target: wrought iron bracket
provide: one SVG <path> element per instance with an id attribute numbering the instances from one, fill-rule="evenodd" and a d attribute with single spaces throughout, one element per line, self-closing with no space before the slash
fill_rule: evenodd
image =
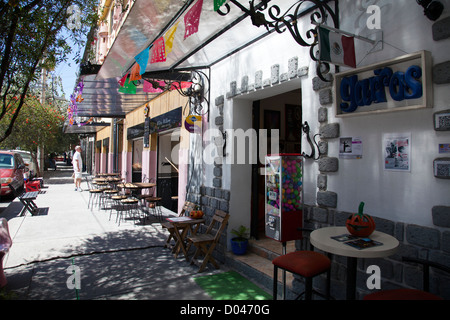
<path id="1" fill-rule="evenodd" d="M 162 92 L 167 91 L 177 90 L 180 95 L 188 98 L 189 114 L 200 115 L 206 115 L 209 111 L 209 95 L 210 81 L 208 76 L 204 72 L 197 70 L 193 70 L 188 73 L 184 72 L 174 73 L 159 73 L 155 74 L 145 73 L 141 77 L 151 84 L 154 89 L 158 89 Z M 135 82 L 136 86 L 140 85 L 140 82 Z M 184 85 L 190 82 L 189 86 Z"/>
<path id="2" fill-rule="evenodd" d="M 302 156 L 308 159 L 318 160 L 320 158 L 321 154 L 319 146 L 316 140 L 316 137 L 321 135 L 319 134 L 314 135 L 312 139 L 311 138 L 310 128 L 308 122 L 304 121 L 306 122 L 302 125 L 302 130 L 306 135 L 306 137 L 311 149 L 311 154 L 309 155 L 304 152 L 303 151 Z M 316 147 L 317 148 L 317 152 L 318 154 L 316 158 Z"/>
<path id="3" fill-rule="evenodd" d="M 255 5 L 255 0 L 249 1 L 249 8 L 247 8 L 237 0 L 230 0 L 217 11 L 222 16 L 227 15 L 231 9 L 230 4 L 234 5 L 250 16 L 253 24 L 258 27 L 265 26 L 268 31 L 274 30 L 278 33 L 283 33 L 288 30 L 296 42 L 303 47 L 310 47 L 310 55 L 313 61 L 317 61 L 317 74 L 321 80 L 327 82 L 331 81 L 324 76 L 330 71 L 330 64 L 320 60 L 317 56 L 316 48 L 319 44 L 318 31 L 317 25 L 326 24 L 330 17 L 334 27 L 339 29 L 339 20 L 338 15 L 328 4 L 331 0 L 295 0 L 291 6 L 283 13 L 278 5 L 270 5 L 270 0 L 264 0 L 258 1 L 259 3 Z M 309 14 L 313 28 L 300 32 L 298 24 L 298 19 Z M 336 12 L 337 10 L 337 4 L 335 3 Z"/>

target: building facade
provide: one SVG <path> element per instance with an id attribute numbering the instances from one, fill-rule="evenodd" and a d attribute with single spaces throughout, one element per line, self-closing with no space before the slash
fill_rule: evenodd
<path id="1" fill-rule="evenodd" d="M 358 266 L 358 279 L 367 279 L 366 268 L 374 264 L 381 267 L 383 289 L 405 286 L 420 287 L 420 270 L 415 266 L 401 262 L 401 256 L 417 257 L 450 265 L 450 186 L 448 178 L 450 137 L 448 128 L 449 100 L 450 0 L 441 1 L 445 10 L 436 22 L 425 17 L 422 7 L 410 1 L 323 1 L 338 18 L 338 29 L 370 40 L 355 39 L 356 68 L 331 66 L 330 73 L 322 72 L 323 65 L 311 58 L 311 46 L 299 44 L 287 28 L 282 33 L 270 31 L 241 47 L 234 45 L 223 34 L 213 38 L 230 46 L 230 53 L 219 59 L 207 58 L 209 106 L 207 114 L 202 115 L 202 132 L 188 132 L 184 126 L 186 100 L 174 90 L 149 100 L 119 120 L 117 134 L 119 141 L 114 149 L 113 128 L 106 128 L 97 133 L 95 169 L 99 172 L 111 171 L 116 158 L 117 169 L 128 182 L 144 178 L 157 179 L 159 194 L 175 195 L 175 189 L 168 187 L 176 171 L 169 162 L 178 164 L 177 190 L 179 211 L 185 200 L 200 204 L 208 217 L 218 208 L 230 213 L 229 226 L 219 249 L 226 253 L 231 230 L 242 225 L 249 227 L 254 238 L 263 237 L 266 223 L 264 177 L 265 155 L 273 153 L 304 154 L 303 164 L 303 214 L 300 218 L 305 226 L 315 228 L 345 224 L 346 219 L 364 202 L 366 212 L 374 217 L 378 230 L 396 237 L 400 242 L 399 254 L 385 259 L 366 260 Z M 149 109 L 149 118 L 157 118 L 181 108 L 181 126 L 152 134 L 131 132 L 145 123 L 145 108 Z M 296 25 L 304 40 L 310 44 L 315 40 L 308 37 L 308 30 L 313 30 L 311 2 L 305 0 L 306 8 L 297 18 Z M 346 262 L 337 257 L 333 261 L 333 292 L 338 297 L 345 282 Z M 433 273 L 432 291 L 450 298 L 450 278 Z M 382 69 L 389 74 L 386 84 L 376 88 Z M 357 286 L 361 296 L 370 291 L 362 280 Z M 288 8 L 297 1 L 283 0 L 276 3 Z M 247 35 L 233 34 L 237 43 Z M 295 286 L 302 287 L 300 280 L 294 280 Z M 249 34 L 258 28 L 252 25 Z M 305 135 L 306 123 L 310 131 Z"/>

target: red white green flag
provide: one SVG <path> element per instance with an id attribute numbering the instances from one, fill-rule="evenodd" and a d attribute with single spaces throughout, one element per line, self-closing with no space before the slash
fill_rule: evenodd
<path id="1" fill-rule="evenodd" d="M 331 31 L 325 28 L 319 27 L 319 36 L 320 56 L 320 60 L 323 61 L 329 62 L 336 65 L 345 66 L 356 68 L 356 57 L 355 50 L 354 37 L 345 36 L 333 31 Z"/>

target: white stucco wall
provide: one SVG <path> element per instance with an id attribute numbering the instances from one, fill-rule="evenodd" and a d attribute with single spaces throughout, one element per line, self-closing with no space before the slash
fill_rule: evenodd
<path id="1" fill-rule="evenodd" d="M 366 201 L 366 212 L 391 220 L 427 226 L 432 226 L 431 208 L 437 205 L 450 205 L 450 184 L 448 180 L 436 179 L 433 174 L 433 159 L 440 157 L 438 150 L 439 143 L 449 143 L 450 137 L 448 133 L 436 132 L 433 128 L 433 113 L 449 108 L 450 94 L 449 85 L 433 85 L 434 107 L 430 109 L 409 111 L 379 115 L 370 115 L 352 118 L 335 119 L 332 112 L 330 122 L 340 122 L 341 137 L 359 136 L 363 139 L 363 160 L 339 160 L 339 173 L 328 176 L 328 189 L 338 193 L 338 210 L 347 211 L 355 211 L 360 201 Z M 434 41 L 432 35 L 432 22 L 423 15 L 423 9 L 413 1 L 405 0 L 395 1 L 382 0 L 373 2 L 381 8 L 381 24 L 385 43 L 382 51 L 370 54 L 365 57 L 365 51 L 358 51 L 357 62 L 363 60 L 359 66 L 366 65 L 390 59 L 410 53 L 426 50 L 431 52 L 434 65 L 450 59 L 450 40 Z M 411 133 L 412 152 L 411 172 L 384 172 L 384 160 L 382 152 L 382 137 L 384 133 Z M 361 12 L 355 14 L 355 1 L 345 0 L 341 2 L 341 29 L 351 30 L 357 34 L 369 34 L 365 19 L 357 19 Z M 332 141 L 329 145 L 331 155 L 338 155 L 338 141 Z M 450 1 L 441 1 L 445 7 L 443 17 L 450 15 Z"/>
<path id="2" fill-rule="evenodd" d="M 339 160 L 339 172 L 328 174 L 328 190 L 338 194 L 338 211 L 356 211 L 360 200 L 366 203 L 366 212 L 385 219 L 427 226 L 432 226 L 431 208 L 437 205 L 450 205 L 450 180 L 438 180 L 433 176 L 432 165 L 435 158 L 439 157 L 438 148 L 439 143 L 450 143 L 450 133 L 434 132 L 432 113 L 450 108 L 450 85 L 433 85 L 434 108 L 429 109 L 341 119 L 334 116 L 335 112 L 334 105 L 328 108 L 329 123 L 340 123 L 341 137 L 352 136 L 363 139 L 363 160 Z M 357 62 L 362 66 L 423 50 L 431 51 L 434 64 L 450 60 L 450 39 L 437 42 L 432 39 L 432 22 L 423 16 L 423 10 L 413 0 L 384 1 L 366 1 L 341 0 L 340 5 L 341 29 L 363 35 L 370 33 L 366 26 L 365 8 L 371 3 L 381 7 L 381 24 L 385 43 L 382 51 L 366 55 L 367 45 L 358 43 Z M 243 76 L 249 75 L 249 84 L 253 84 L 255 72 L 263 70 L 263 79 L 270 78 L 271 66 L 280 64 L 280 74 L 287 72 L 288 60 L 293 57 L 298 57 L 298 68 L 309 66 L 309 74 L 297 81 L 296 86 L 302 88 L 303 121 L 308 121 L 312 134 L 319 133 L 318 111 L 320 107 L 318 94 L 312 90 L 312 80 L 315 76 L 316 64 L 310 60 L 309 48 L 300 47 L 288 33 L 280 34 L 275 33 L 248 48 L 213 66 L 211 70 L 211 98 L 210 125 L 214 127 L 214 119 L 219 114 L 213 99 L 230 91 L 230 82 L 237 81 L 238 89 Z M 250 225 L 251 170 L 249 165 L 237 165 L 223 164 L 222 189 L 231 190 L 230 212 L 233 214 L 229 224 L 234 227 L 240 224 Z M 224 129 L 251 128 L 251 101 L 291 90 L 292 82 L 288 81 L 276 86 L 230 99 L 225 98 L 224 113 Z M 383 168 L 382 133 L 411 133 L 412 143 L 411 172 L 385 172 Z M 316 205 L 318 164 L 308 159 L 305 164 L 304 184 L 305 204 Z M 339 139 L 331 139 L 329 143 L 329 157 L 339 157 Z M 212 187 L 213 175 L 213 166 L 205 166 L 204 186 Z M 444 17 L 450 15 L 450 0 L 442 0 L 445 7 Z M 304 138 L 302 142 L 304 150 L 309 154 L 309 146 Z"/>

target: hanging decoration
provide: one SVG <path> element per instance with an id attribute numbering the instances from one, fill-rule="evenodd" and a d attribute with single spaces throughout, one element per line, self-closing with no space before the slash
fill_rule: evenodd
<path id="1" fill-rule="evenodd" d="M 142 79 L 142 77 L 140 73 L 140 68 L 139 64 L 135 63 L 132 68 L 130 74 L 130 78 L 129 76 L 130 81 L 137 81 Z"/>
<path id="2" fill-rule="evenodd" d="M 70 95 L 70 100 L 69 105 L 67 110 L 68 116 L 69 125 L 72 125 L 77 122 L 80 127 L 80 123 L 78 115 L 78 107 L 77 103 L 81 103 L 84 99 L 82 98 L 82 94 L 84 86 L 84 84 L 82 80 L 81 82 L 79 82 L 74 93 Z"/>
<path id="3" fill-rule="evenodd" d="M 124 86 L 119 88 L 119 92 L 121 93 L 130 94 L 136 94 L 137 89 L 133 82 L 128 79 L 126 79 Z"/>
<path id="4" fill-rule="evenodd" d="M 155 41 L 153 45 L 151 61 L 151 63 L 163 62 L 166 61 L 166 55 L 165 48 L 164 37 L 161 37 Z"/>
<path id="5" fill-rule="evenodd" d="M 185 32 L 184 39 L 185 39 L 194 34 L 198 32 L 198 30 L 200 19 L 201 11 L 202 13 L 203 0 L 198 0 L 186 14 L 184 18 L 185 26 Z"/>
<path id="6" fill-rule="evenodd" d="M 175 38 L 175 34 L 177 30 L 179 22 L 178 22 L 173 26 L 172 26 L 164 36 L 165 46 L 165 51 L 166 57 L 172 51 L 174 38 Z"/>
<path id="7" fill-rule="evenodd" d="M 140 53 L 136 56 L 135 55 L 135 60 L 140 67 L 140 75 L 141 75 L 145 72 L 149 58 L 149 52 L 150 48 L 149 47 L 145 49 Z"/>
<path id="8" fill-rule="evenodd" d="M 144 80 L 143 91 L 149 93 L 162 93 L 164 90 L 165 92 L 165 83 L 164 81 L 150 80 Z"/>
<path id="9" fill-rule="evenodd" d="M 126 80 L 128 76 L 128 73 L 118 81 L 119 86 L 122 87 L 125 85 Z"/>

